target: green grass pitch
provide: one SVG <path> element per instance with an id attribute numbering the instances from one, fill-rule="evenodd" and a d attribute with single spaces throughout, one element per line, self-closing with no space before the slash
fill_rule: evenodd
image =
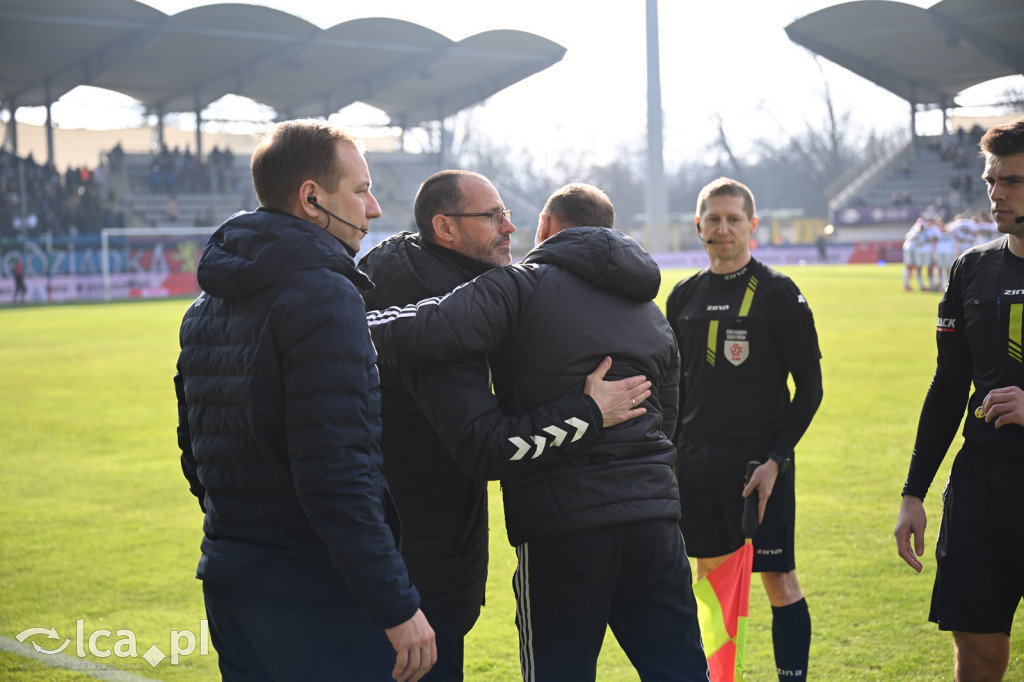
<path id="1" fill-rule="evenodd" d="M 53 628 L 73 643 L 63 652 L 76 660 L 75 623 L 82 619 L 85 638 L 97 630 L 131 630 L 141 655 L 152 644 L 169 654 L 171 631 L 198 633 L 204 613 L 200 585 L 194 578 L 202 516 L 180 472 L 174 433 L 176 418 L 172 382 L 177 351 L 177 327 L 188 301 L 187 300 L 0 309 L 0 634 L 9 641 L 28 627 Z M 934 572 L 933 545 L 939 522 L 940 492 L 952 458 L 948 456 L 926 501 L 929 518 L 924 574 L 917 575 L 897 557 L 892 532 L 920 408 L 935 365 L 934 324 L 939 294 L 903 292 L 899 265 L 786 267 L 814 309 L 822 348 L 825 397 L 814 423 L 797 450 L 798 494 L 797 561 L 815 627 L 809 674 L 821 680 L 936 680 L 952 678 L 951 637 L 925 621 Z M 491 484 L 491 570 L 486 607 L 466 646 L 466 680 L 484 682 L 519 679 L 511 581 L 515 555 L 505 539 L 498 486 Z M 775 680 L 770 638 L 770 611 L 756 577 L 752 586 L 747 680 Z M 141 662 L 132 673 L 172 681 L 217 679 L 216 654 L 212 649 L 151 667 L 140 658 L 87 657 L 88 662 Z M 25 657 L 0 650 L 0 680 L 87 680 L 82 673 L 42 667 Z M 598 680 L 615 682 L 639 679 L 610 635 L 600 657 Z M 1007 679 L 1024 679 L 1024 622 L 1017 616 Z M 660 303 L 686 271 L 666 271 Z M 55 641 L 38 636 L 30 640 L 49 648 Z M 112 650 L 118 635 L 97 641 Z M 310 647 L 325 645 L 310 632 Z"/>

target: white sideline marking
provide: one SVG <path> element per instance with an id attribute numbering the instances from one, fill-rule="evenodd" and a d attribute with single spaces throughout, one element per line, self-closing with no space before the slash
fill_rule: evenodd
<path id="1" fill-rule="evenodd" d="M 105 670 L 88 667 L 79 668 L 83 663 L 89 666 L 103 664 L 91 659 L 85 659 L 59 654 L 53 655 L 38 653 L 30 644 L 18 642 L 16 639 L 0 635 L 0 649 L 23 657 L 46 663 L 53 664 L 53 668 L 46 667 L 42 670 L 57 670 L 76 673 L 92 678 L 114 682 L 160 682 L 155 678 L 145 677 L 118 670 Z M 117 659 L 134 661 L 137 659 Z"/>

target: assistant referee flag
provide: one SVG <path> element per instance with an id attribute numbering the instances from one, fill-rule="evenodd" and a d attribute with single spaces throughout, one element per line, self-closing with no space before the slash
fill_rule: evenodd
<path id="1" fill-rule="evenodd" d="M 707 657 L 711 682 L 734 682 L 743 678 L 753 552 L 752 542 L 748 539 L 744 545 L 733 553 L 725 562 L 694 584 L 694 592 L 698 607 L 698 615 L 704 649 Z"/>

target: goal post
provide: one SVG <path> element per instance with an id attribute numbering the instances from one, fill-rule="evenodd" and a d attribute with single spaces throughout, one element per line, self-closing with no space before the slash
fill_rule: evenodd
<path id="1" fill-rule="evenodd" d="M 117 288 L 131 296 L 181 295 L 197 290 L 195 272 L 198 256 L 209 237 L 218 227 L 144 227 L 104 228 L 101 232 L 101 265 L 104 300 L 111 301 L 116 283 Z"/>

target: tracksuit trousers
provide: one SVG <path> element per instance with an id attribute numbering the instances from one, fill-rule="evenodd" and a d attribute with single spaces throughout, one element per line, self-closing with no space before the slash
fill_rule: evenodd
<path id="1" fill-rule="evenodd" d="M 519 630 L 521 668 L 524 682 L 571 682 L 595 680 L 597 660 L 608 626 L 644 682 L 708 681 L 708 668 L 701 641 L 691 573 L 681 533 L 674 520 L 657 520 L 569 533 L 527 541 L 517 547 L 518 565 L 512 581 L 517 603 L 516 623 Z"/>

